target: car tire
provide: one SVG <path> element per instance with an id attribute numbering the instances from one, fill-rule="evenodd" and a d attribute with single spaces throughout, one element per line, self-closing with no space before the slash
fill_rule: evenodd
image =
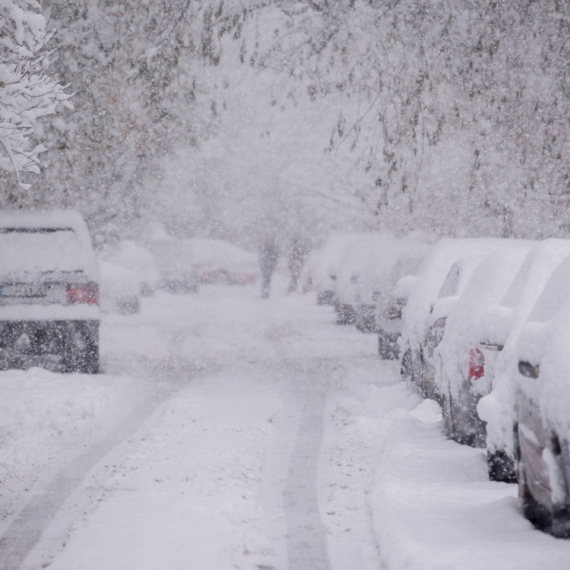
<path id="1" fill-rule="evenodd" d="M 523 516 L 533 524 L 538 530 L 544 530 L 550 528 L 552 518 L 550 512 L 539 503 L 533 496 L 528 485 L 526 477 L 526 471 L 521 460 L 518 470 L 518 492 L 520 505 Z"/>
<path id="2" fill-rule="evenodd" d="M 88 374 L 95 374 L 99 372 L 99 323 L 95 321 L 80 321 L 71 324 L 66 344 L 64 359 L 64 370 L 67 372 L 76 372 Z"/>
<path id="3" fill-rule="evenodd" d="M 510 483 L 516 483 L 517 480 L 514 460 L 503 450 L 496 450 L 492 452 L 488 451 L 487 456 L 488 474 L 491 481 Z"/>

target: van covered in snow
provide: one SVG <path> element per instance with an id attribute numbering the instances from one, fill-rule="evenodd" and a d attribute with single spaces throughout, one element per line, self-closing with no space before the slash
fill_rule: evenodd
<path id="1" fill-rule="evenodd" d="M 81 215 L 72 211 L 29 212 L 0 212 L 0 369 L 40 366 L 57 371 L 97 372 L 99 365 L 99 272 L 88 229 Z"/>

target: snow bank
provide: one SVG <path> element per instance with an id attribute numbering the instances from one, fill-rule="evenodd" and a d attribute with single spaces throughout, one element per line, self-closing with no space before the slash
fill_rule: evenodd
<path id="1" fill-rule="evenodd" d="M 34 482 L 59 468 L 86 443 L 105 434 L 109 426 L 139 399 L 134 389 L 135 381 L 129 377 L 117 377 L 104 375 L 56 374 L 37 368 L 26 371 L 14 371 L 0 372 L 0 492 L 2 496 L 4 515 L 16 506 L 20 497 L 31 491 Z"/>
<path id="2" fill-rule="evenodd" d="M 434 400 L 422 400 L 412 389 L 400 382 L 396 363 L 379 363 L 375 375 L 372 368 L 359 366 L 345 377 L 341 389 L 329 397 L 327 408 L 328 417 L 322 454 L 320 478 L 321 516 L 329 536 L 329 548 L 332 570 L 359 568 L 373 570 L 380 567 L 366 538 L 371 537 L 383 567 L 392 570 L 487 570 L 492 567 L 506 570 L 567 569 L 570 558 L 570 542 L 553 538 L 534 529 L 519 511 L 516 486 L 488 481 L 485 452 L 447 440 L 443 434 L 441 409 Z"/>

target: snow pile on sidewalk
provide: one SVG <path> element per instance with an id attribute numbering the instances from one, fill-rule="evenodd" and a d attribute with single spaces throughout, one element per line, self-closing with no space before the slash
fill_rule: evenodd
<path id="1" fill-rule="evenodd" d="M 133 379 L 127 376 L 117 377 L 103 375 L 57 374 L 37 368 L 26 371 L 12 371 L 0 372 L 0 495 L 2 503 L 1 517 L 5 519 L 17 506 L 15 502 L 21 494 L 30 491 L 37 480 L 56 469 L 60 469 L 67 459 L 88 443 L 105 435 L 107 426 L 123 415 L 126 408 L 134 404 L 137 400 Z"/>
<path id="2" fill-rule="evenodd" d="M 393 570 L 440 570 L 444 569 L 481 570 L 496 568 L 503 570 L 535 570 L 539 568 L 566 570 L 570 567 L 570 541 L 558 540 L 536 530 L 520 515 L 516 486 L 488 481 L 484 452 L 446 439 L 443 434 L 440 406 L 432 400 L 421 400 L 412 389 L 400 381 L 394 368 L 373 380 L 369 374 L 346 379 L 344 391 L 330 397 L 328 407 L 330 416 L 323 452 L 323 471 L 321 475 L 322 517 L 328 531 L 332 567 L 336 569 L 349 568 L 356 555 L 361 557 L 359 568 L 372 569 L 374 556 L 364 538 L 369 523 L 371 538 L 386 568 Z"/>

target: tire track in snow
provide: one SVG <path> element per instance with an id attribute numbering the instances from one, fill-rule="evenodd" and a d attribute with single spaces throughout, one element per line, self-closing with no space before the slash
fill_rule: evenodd
<path id="1" fill-rule="evenodd" d="M 19 514 L 0 539 L 0 567 L 4 570 L 18 570 L 41 537 L 43 532 L 74 490 L 79 487 L 87 474 L 114 448 L 130 437 L 156 410 L 164 402 L 179 388 L 175 385 L 171 384 L 153 392 L 143 403 L 133 409 L 131 413 L 121 421 L 111 433 L 98 443 L 90 447 L 88 451 L 79 456 L 61 470 L 46 487 L 38 491 L 36 495 Z"/>
<path id="2" fill-rule="evenodd" d="M 283 490 L 283 504 L 287 526 L 288 567 L 292 570 L 326 570 L 330 567 L 324 530 L 320 516 L 317 488 L 317 477 L 324 426 L 323 416 L 326 394 L 323 390 L 308 393 L 294 450 L 290 460 L 285 486 Z"/>

